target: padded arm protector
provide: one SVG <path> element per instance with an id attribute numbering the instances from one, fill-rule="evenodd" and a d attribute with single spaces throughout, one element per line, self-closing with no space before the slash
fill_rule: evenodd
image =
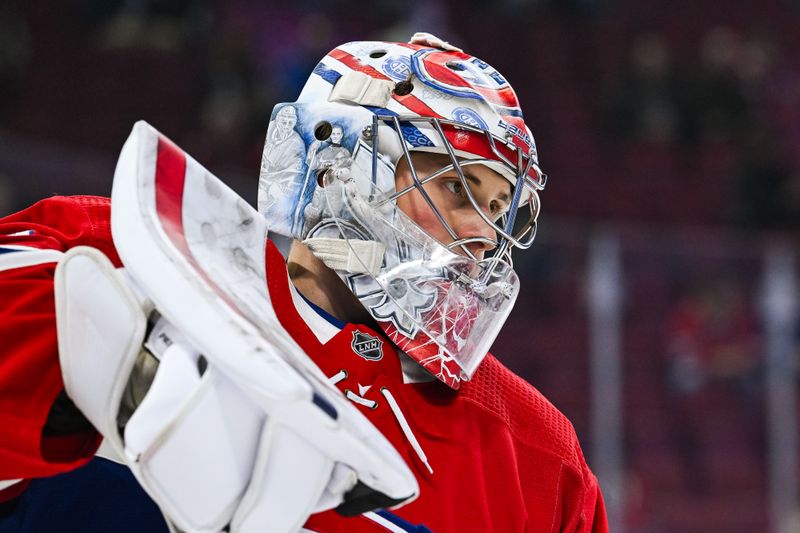
<path id="1" fill-rule="evenodd" d="M 197 352 L 181 333 L 162 321 L 146 337 L 148 318 L 155 308 L 129 278 L 96 249 L 80 246 L 69 251 L 56 270 L 56 302 L 60 360 L 67 393 L 127 464 L 170 522 L 182 531 L 217 532 L 228 526 L 235 532 L 264 531 L 287 532 L 298 531 L 311 513 L 341 506 L 357 513 L 376 507 L 392 506 L 414 497 L 418 489 L 412 475 L 404 464 L 398 473 L 396 461 L 386 461 L 385 473 L 403 496 L 399 498 L 370 489 L 368 498 L 363 498 L 364 480 L 372 487 L 383 472 L 359 472 L 359 458 L 334 457 L 326 451 L 325 442 L 315 442 L 271 418 L 263 406 L 256 404 L 246 392 Z M 142 363 L 143 344 L 163 347 L 154 377 L 137 384 L 143 370 L 156 365 Z M 357 420 L 358 431 L 379 442 L 384 438 L 365 420 Z M 298 402 L 298 417 L 308 407 Z"/>

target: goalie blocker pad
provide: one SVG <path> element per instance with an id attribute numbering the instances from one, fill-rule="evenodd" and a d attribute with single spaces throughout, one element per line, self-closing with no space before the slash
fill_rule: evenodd
<path id="1" fill-rule="evenodd" d="M 128 276 L 167 321 L 185 337 L 185 347 L 164 354 L 163 364 L 174 358 L 176 368 L 170 371 L 161 389 L 158 373 L 149 393 L 125 430 L 128 459 L 135 450 L 139 462 L 149 461 L 148 472 L 140 468 L 137 477 L 179 527 L 191 530 L 194 512 L 203 512 L 190 496 L 183 498 L 178 488 L 150 477 L 170 474 L 169 461 L 156 468 L 154 445 L 165 454 L 165 435 L 175 439 L 194 420 L 192 408 L 203 412 L 193 430 L 202 433 L 212 427 L 221 435 L 253 435 L 252 461 L 230 467 L 249 479 L 230 519 L 235 530 L 247 531 L 268 521 L 271 530 L 282 531 L 279 516 L 306 516 L 312 512 L 328 508 L 342 503 L 341 491 L 352 489 L 341 510 L 352 515 L 377 507 L 391 507 L 414 498 L 419 490 L 414 475 L 391 444 L 342 396 L 278 322 L 266 286 L 265 257 L 267 228 L 264 219 L 234 192 L 145 122 L 138 122 L 124 146 L 115 173 L 112 197 L 112 235 Z M 159 392 L 177 390 L 171 379 L 185 380 L 198 353 L 208 360 L 208 369 L 200 376 L 194 366 L 191 382 L 180 381 L 184 397 L 183 407 L 170 418 L 165 408 L 147 410 L 147 402 L 156 402 Z M 161 415 L 163 420 L 139 427 L 138 413 Z M 220 412 L 237 412 L 235 425 L 228 416 L 213 415 L 211 405 L 222 406 Z M 216 505 L 220 516 L 227 516 L 229 510 L 221 503 Z M 186 438 L 186 446 L 196 446 L 198 441 Z M 303 500 L 297 509 L 289 501 Z M 133 428 L 149 428 L 138 435 Z M 205 454 L 204 460 L 212 464 L 214 459 Z M 183 483 L 193 483 L 190 475 Z"/>
<path id="2" fill-rule="evenodd" d="M 93 248 L 77 247 L 67 253 L 56 269 L 56 298 L 60 360 L 66 390 L 77 406 L 110 443 L 115 452 L 129 464 L 135 475 L 171 520 L 187 531 L 220 531 L 229 521 L 248 484 L 265 415 L 234 386 L 212 368 L 200 373 L 197 354 L 181 343 L 173 343 L 163 354 L 155 377 L 144 399 L 130 418 L 122 434 L 118 416 L 123 395 L 145 339 L 146 303 L 140 300 L 125 279 L 102 253 Z"/>
<path id="3" fill-rule="evenodd" d="M 123 440 L 119 425 L 118 408 L 145 339 L 145 301 L 140 301 L 123 276 L 100 251 L 86 246 L 70 249 L 56 270 L 56 297 L 61 362 L 66 390 L 91 422 L 104 434 L 118 455 L 124 459 L 171 520 L 187 531 L 219 531 L 232 521 L 233 531 L 260 531 L 266 523 L 275 531 L 296 531 L 319 505 L 320 497 L 327 487 L 329 507 L 345 498 L 339 507 L 344 514 L 355 514 L 400 503 L 359 483 L 348 492 L 330 486 L 334 461 L 292 431 L 277 424 L 266 424 L 266 414 L 212 366 L 201 364 L 200 355 L 181 342 L 171 342 L 161 356 L 158 370 L 146 395 L 125 426 Z M 342 487 L 351 487 L 356 481 L 344 480 Z"/>
<path id="4" fill-rule="evenodd" d="M 57 274 L 60 348 L 68 394 L 127 461 L 141 484 L 160 506 L 170 521 L 186 531 L 218 531 L 228 524 L 236 531 L 262 530 L 268 524 L 271 531 L 297 531 L 310 513 L 338 506 L 347 514 L 357 514 L 378 507 L 391 507 L 412 500 L 419 491 L 415 478 L 396 450 L 330 383 L 281 326 L 269 301 L 264 268 L 266 228 L 263 218 L 237 195 L 147 124 L 139 121 L 124 146 L 116 169 L 112 200 L 112 234 L 128 280 L 116 271 L 99 252 L 75 249 L 64 261 Z M 120 436 L 117 426 L 118 404 L 144 338 L 147 314 L 153 306 L 180 334 L 182 340 L 165 351 L 150 389 Z M 207 367 L 197 364 L 200 353 L 208 361 Z"/>

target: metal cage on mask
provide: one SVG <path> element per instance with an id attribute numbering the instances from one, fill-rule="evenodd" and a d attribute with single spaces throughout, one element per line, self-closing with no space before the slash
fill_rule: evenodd
<path id="1" fill-rule="evenodd" d="M 395 202 L 400 197 L 414 190 L 418 191 L 453 242 L 442 244 L 451 250 L 459 249 L 468 257 L 474 260 L 491 262 L 504 261 L 513 266 L 511 253 L 514 248 L 528 249 L 535 239 L 540 205 L 538 191 L 544 189 L 548 177 L 541 170 L 532 151 L 526 155 L 507 138 L 503 139 L 486 130 L 451 120 L 405 115 L 387 115 L 375 114 L 372 125 L 362 134 L 371 141 L 373 152 L 373 175 L 377 165 L 380 125 L 384 123 L 390 126 L 399 139 L 403 154 L 409 168 L 413 183 L 387 196 L 376 207 L 388 202 Z M 478 236 L 460 236 L 442 214 L 423 186 L 451 171 L 455 171 L 471 205 L 481 218 L 498 236 L 493 240 Z M 497 219 L 492 219 L 479 205 L 463 168 L 474 165 L 485 165 L 494 168 L 499 164 L 505 168 L 500 174 L 511 183 L 513 192 L 508 209 Z M 430 125 L 439 136 L 445 151 L 451 163 L 424 177 L 420 177 L 413 162 L 412 151 L 402 133 L 405 125 Z M 459 156 L 448 138 L 446 128 L 456 135 L 463 132 L 476 137 L 478 142 L 483 141 L 493 157 Z M 491 256 L 479 260 L 468 247 L 469 243 L 482 243 L 491 246 Z M 527 208 L 526 216 L 518 216 L 522 208 Z"/>
<path id="2" fill-rule="evenodd" d="M 538 192 L 544 186 L 545 178 L 531 153 L 526 154 L 486 131 L 448 120 L 410 116 L 375 114 L 371 125 L 362 130 L 361 137 L 371 148 L 371 190 L 366 194 L 355 185 L 366 176 L 355 176 L 336 168 L 326 169 L 322 175 L 328 215 L 334 224 L 328 225 L 349 248 L 350 255 L 360 265 L 345 272 L 341 262 L 337 270 L 355 294 L 396 344 L 441 380 L 456 389 L 460 380 L 468 380 L 484 357 L 511 309 L 518 293 L 519 283 L 510 260 L 511 248 L 530 248 L 535 236 L 539 207 Z M 467 248 L 470 243 L 488 241 L 485 237 L 459 236 L 425 190 L 424 185 L 454 170 L 471 205 L 498 237 L 488 244 L 495 247 L 491 257 L 479 259 Z M 486 165 L 496 170 L 513 185 L 508 212 L 494 221 L 481 208 L 470 187 L 465 170 L 469 165 Z M 407 126 L 432 128 L 441 140 L 450 164 L 426 176 L 421 176 L 414 166 L 413 153 L 402 133 Z M 381 135 L 394 135 L 408 164 L 413 183 L 404 189 L 380 190 L 376 178 L 381 160 Z M 396 199 L 417 189 L 453 241 L 449 244 L 436 240 L 397 207 Z M 480 138 L 495 158 L 481 157 L 468 159 L 449 143 L 448 133 L 467 132 Z M 522 207 L 528 211 L 523 220 L 518 215 Z M 376 270 L 375 255 L 380 255 L 381 266 Z M 313 246 L 316 240 L 313 236 L 303 242 Z M 364 247 L 365 243 L 381 245 L 377 254 L 374 246 Z M 330 267 L 335 264 L 318 254 Z M 440 146 L 435 153 L 443 153 Z"/>

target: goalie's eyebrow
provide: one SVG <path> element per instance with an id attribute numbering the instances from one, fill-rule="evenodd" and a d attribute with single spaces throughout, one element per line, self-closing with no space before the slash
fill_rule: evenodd
<path id="1" fill-rule="evenodd" d="M 463 172 L 465 179 L 477 188 L 479 188 L 483 185 L 481 179 L 476 176 L 472 173 L 464 169 Z M 496 199 L 505 203 L 505 204 L 509 204 L 511 200 L 510 194 L 503 192 L 498 195 Z M 507 183 L 507 180 L 501 176 L 499 177 Z"/>

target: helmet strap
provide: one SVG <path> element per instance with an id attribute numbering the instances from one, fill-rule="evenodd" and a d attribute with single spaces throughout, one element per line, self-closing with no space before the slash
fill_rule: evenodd
<path id="1" fill-rule="evenodd" d="M 358 71 L 349 71 L 341 76 L 337 81 L 329 97 L 329 102 L 342 102 L 382 108 L 388 106 L 395 83 L 390 81 L 377 79 Z"/>
<path id="2" fill-rule="evenodd" d="M 353 239 L 349 240 L 331 238 L 313 237 L 302 241 L 325 265 L 334 270 L 347 272 L 353 274 L 362 274 L 367 273 L 375 275 L 380 271 L 385 251 L 385 244 L 375 241 L 357 240 Z"/>

